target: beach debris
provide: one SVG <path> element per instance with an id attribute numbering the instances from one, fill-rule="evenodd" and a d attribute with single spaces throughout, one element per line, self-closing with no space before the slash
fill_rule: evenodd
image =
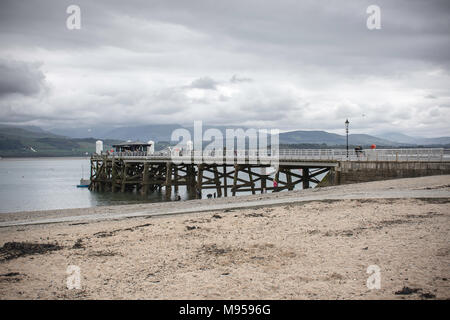
<path id="1" fill-rule="evenodd" d="M 0 274 L 0 277 L 14 277 L 20 275 L 20 273 L 16 272 L 8 272 L 10 273 Z"/>
<path id="2" fill-rule="evenodd" d="M 101 232 L 94 233 L 93 235 L 99 238 L 109 237 L 114 235 L 115 233 L 114 231 L 110 232 L 101 231 Z"/>
<path id="3" fill-rule="evenodd" d="M 450 203 L 450 199 L 448 198 L 421 198 L 417 200 L 424 202 L 424 203 L 435 204 L 443 204 Z"/>
<path id="4" fill-rule="evenodd" d="M 330 280 L 340 280 L 344 279 L 344 275 L 343 277 L 341 274 L 334 272 L 327 278 Z"/>
<path id="5" fill-rule="evenodd" d="M 93 251 L 89 253 L 89 256 L 98 257 L 115 256 L 118 254 L 116 252 L 108 251 L 98 250 L 100 251 Z"/>
<path id="6" fill-rule="evenodd" d="M 18 258 L 24 256 L 38 254 L 43 254 L 47 252 L 54 251 L 62 249 L 62 247 L 57 244 L 47 243 L 41 243 L 43 244 L 38 243 L 18 242 L 6 242 L 0 249 L 0 261 L 4 261 L 13 259 Z"/>
<path id="7" fill-rule="evenodd" d="M 431 293 L 422 293 L 420 296 L 421 298 L 430 299 L 436 298 L 436 295 L 435 295 Z"/>
<path id="8" fill-rule="evenodd" d="M 421 292 L 420 295 L 421 298 L 426 299 L 431 299 L 436 298 L 436 295 L 432 293 L 428 292 L 422 292 L 423 289 L 419 288 L 410 288 L 405 286 L 402 288 L 403 289 L 394 293 L 397 295 L 408 295 Z"/>
<path id="9" fill-rule="evenodd" d="M 23 275 L 17 272 L 8 272 L 10 273 L 0 274 L 0 282 L 18 282 L 22 280 L 21 276 Z"/>
<path id="10" fill-rule="evenodd" d="M 211 217 L 216 219 L 220 219 L 223 217 L 217 214 L 215 214 Z"/>
<path id="11" fill-rule="evenodd" d="M 205 253 L 217 255 L 223 255 L 231 251 L 231 249 L 227 248 L 218 248 L 216 244 L 213 244 L 209 245 L 204 245 L 203 244 L 202 249 Z"/>
<path id="12" fill-rule="evenodd" d="M 261 213 L 249 213 L 251 214 L 246 214 L 245 217 L 266 217 Z"/>
<path id="13" fill-rule="evenodd" d="M 82 242 L 82 241 L 81 237 L 80 239 L 77 239 L 77 240 L 73 246 L 72 245 L 72 249 L 83 249 L 85 248 Z"/>
<path id="14" fill-rule="evenodd" d="M 186 228 L 188 231 L 198 229 L 200 229 L 200 227 L 194 226 L 186 226 Z"/>
<path id="15" fill-rule="evenodd" d="M 445 256 L 450 255 L 450 248 L 439 248 L 436 253 L 437 256 Z"/>
<path id="16" fill-rule="evenodd" d="M 140 228 L 142 228 L 153 225 L 150 223 L 146 223 L 148 224 L 139 225 L 132 227 L 120 229 L 116 229 L 109 232 L 105 231 L 101 231 L 93 234 L 95 236 L 99 238 L 114 236 L 116 233 L 124 231 L 134 231 Z"/>
<path id="17" fill-rule="evenodd" d="M 409 295 L 415 293 L 416 293 L 422 289 L 416 288 L 410 288 L 406 286 L 405 286 L 401 289 L 403 290 L 397 291 L 396 290 L 395 295 Z"/>

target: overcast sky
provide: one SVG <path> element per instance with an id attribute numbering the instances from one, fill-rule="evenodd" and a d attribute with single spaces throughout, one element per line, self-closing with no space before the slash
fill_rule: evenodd
<path id="1" fill-rule="evenodd" d="M 345 119 L 349 118 L 353 132 L 378 133 L 393 131 L 432 137 L 450 134 L 450 1 L 385 0 L 356 1 L 292 0 L 245 0 L 77 1 L 41 1 L 0 0 L 0 122 L 37 125 L 47 128 L 62 127 L 175 123 L 190 125 L 196 120 L 223 125 L 227 124 L 282 129 L 316 129 L 342 133 Z M 76 3 L 81 9 L 81 30 L 70 30 L 66 27 L 67 7 Z M 381 9 L 381 30 L 370 30 L 366 27 L 367 7 L 376 3 Z"/>

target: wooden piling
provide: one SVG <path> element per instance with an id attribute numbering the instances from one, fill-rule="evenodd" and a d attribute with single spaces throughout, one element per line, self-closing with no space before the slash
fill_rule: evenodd
<path id="1" fill-rule="evenodd" d="M 201 199 L 202 197 L 202 193 L 203 177 L 203 173 L 204 165 L 199 163 L 198 168 L 197 182 L 196 189 L 196 197 L 197 199 Z"/>
<path id="2" fill-rule="evenodd" d="M 171 162 L 167 162 L 166 165 L 166 180 L 165 184 L 166 198 L 169 199 L 170 199 L 171 195 L 172 183 L 172 164 Z"/>
<path id="3" fill-rule="evenodd" d="M 309 169 L 308 167 L 304 167 L 302 171 L 303 171 L 302 177 L 303 176 L 302 182 L 303 186 L 303 189 L 308 189 L 310 186 L 310 174 Z"/>

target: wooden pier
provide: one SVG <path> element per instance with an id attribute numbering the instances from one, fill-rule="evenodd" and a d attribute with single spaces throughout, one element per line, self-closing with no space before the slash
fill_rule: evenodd
<path id="1" fill-rule="evenodd" d="M 304 190 L 318 184 L 331 185 L 344 181 L 341 168 L 345 168 L 345 163 L 363 163 L 370 169 L 370 164 L 393 163 L 446 163 L 445 169 L 437 172 L 447 172 L 449 162 L 444 159 L 443 149 L 392 149 L 368 150 L 363 153 L 351 152 L 348 158 L 345 150 L 301 150 L 280 150 L 276 157 L 272 154 L 270 158 L 252 157 L 248 151 L 234 152 L 206 157 L 202 154 L 192 152 L 188 155 L 158 153 L 149 155 L 145 151 L 133 152 L 118 152 L 95 154 L 91 156 L 91 181 L 89 189 L 93 191 L 114 192 L 124 192 L 133 191 L 145 194 L 164 188 L 166 197 L 170 199 L 173 191 L 177 192 L 180 186 L 185 186 L 190 198 L 202 198 L 202 190 L 211 190 L 210 195 L 218 197 L 233 196 L 243 191 L 251 194 L 287 190 L 292 190 L 299 184 Z M 273 169 L 273 174 L 267 174 L 266 169 Z M 423 175 L 431 172 L 427 167 Z M 380 177 L 389 177 L 380 173 Z M 364 168 L 360 164 L 356 168 Z"/>
<path id="2" fill-rule="evenodd" d="M 118 192 L 135 191 L 145 194 L 165 187 L 166 197 L 170 198 L 173 190 L 177 193 L 179 186 L 185 186 L 190 198 L 200 198 L 203 190 L 211 190 L 211 194 L 215 193 L 216 197 L 235 195 L 240 192 L 263 193 L 269 191 L 293 190 L 297 184 L 302 184 L 302 188 L 309 188 L 311 183 L 316 184 L 320 182 L 317 176 L 325 174 L 338 163 L 328 161 L 312 163 L 280 164 L 273 175 L 263 174 L 261 168 L 270 168 L 270 165 L 237 163 L 233 161 L 221 164 L 209 163 L 175 163 L 169 159 L 149 159 L 149 157 L 133 157 L 133 159 L 118 156 L 96 155 L 91 157 L 91 181 L 90 190 Z M 277 186 L 273 185 L 275 180 Z"/>

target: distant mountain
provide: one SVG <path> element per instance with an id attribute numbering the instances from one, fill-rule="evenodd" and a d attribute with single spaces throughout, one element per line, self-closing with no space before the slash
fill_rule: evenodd
<path id="1" fill-rule="evenodd" d="M 176 129 L 183 127 L 176 124 L 165 124 L 161 125 L 149 125 L 126 127 L 122 127 L 111 129 L 98 137 L 112 139 L 129 140 L 136 141 L 134 140 L 147 141 L 151 140 L 156 141 L 170 141 L 172 132 Z"/>
<path id="2" fill-rule="evenodd" d="M 155 125 L 151 124 L 139 126 L 128 126 L 113 128 L 106 126 L 54 129 L 50 132 L 34 126 L 15 127 L 8 125 L 0 125 L 0 138 L 4 141 L 6 136 L 9 140 L 6 144 L 10 146 L 11 139 L 36 138 L 54 138 L 61 142 L 60 146 L 65 146 L 67 150 L 76 150 L 83 139 L 88 142 L 87 148 L 93 148 L 89 143 L 94 143 L 97 138 L 104 141 L 106 147 L 108 140 L 117 141 L 135 140 L 146 141 L 152 140 L 157 142 L 156 147 L 161 148 L 170 142 L 172 133 L 175 129 L 184 128 L 189 130 L 193 139 L 193 126 L 184 127 L 177 124 L 167 124 Z M 349 145 L 367 147 L 374 144 L 380 147 L 412 147 L 417 145 L 422 146 L 450 146 L 450 137 L 425 138 L 421 137 L 414 137 L 399 133 L 392 132 L 376 136 L 365 134 L 349 134 Z M 279 140 L 283 147 L 294 146 L 304 148 L 324 148 L 341 147 L 346 145 L 346 136 L 324 131 L 314 131 L 299 130 L 280 133 Z M 220 130 L 225 137 L 226 129 L 234 129 L 241 128 L 245 131 L 249 128 L 236 126 L 217 126 L 203 125 L 203 133 L 211 127 Z M 19 142 L 11 145 L 20 146 Z M 53 142 L 54 146 L 60 142 Z M 72 139 L 75 145 L 70 144 Z M 47 140 L 48 143 L 55 140 Z"/>
<path id="3" fill-rule="evenodd" d="M 0 126 L 0 157 L 35 157 L 58 156 L 84 156 L 95 152 L 95 147 L 96 139 L 92 138 L 73 139 L 60 136 L 41 130 L 30 131 L 22 128 L 18 128 L 7 126 Z M 113 143 L 120 142 L 116 140 L 104 140 L 104 150 L 109 149 Z"/>
<path id="4" fill-rule="evenodd" d="M 393 141 L 376 137 L 371 135 L 365 134 L 350 134 L 349 137 L 349 144 L 353 145 L 357 145 L 366 146 L 374 144 L 378 146 L 399 146 L 400 144 Z"/>
<path id="5" fill-rule="evenodd" d="M 101 138 L 105 137 L 105 133 L 111 130 L 111 127 L 99 126 L 93 127 L 87 127 L 65 128 L 57 128 L 49 129 L 49 131 L 55 134 L 72 138 Z"/>
<path id="6" fill-rule="evenodd" d="M 61 136 L 59 136 L 52 133 L 44 130 L 38 127 L 31 126 L 29 127 L 27 126 L 17 127 L 6 125 L 0 125 L 0 135 L 5 136 L 10 136 L 26 138 L 40 138 L 53 137 L 57 137 L 64 138 Z"/>
<path id="7" fill-rule="evenodd" d="M 325 144 L 329 146 L 346 145 L 346 136 L 327 132 L 325 131 L 306 131 L 298 130 L 300 131 L 295 131 L 280 133 L 279 139 L 281 144 Z M 349 145 L 356 145 L 367 146 L 373 144 L 380 146 L 398 146 L 398 143 L 366 134 L 349 134 Z"/>
<path id="8" fill-rule="evenodd" d="M 337 134 L 330 133 L 323 131 L 304 131 L 298 130 L 300 131 L 295 131 L 280 133 L 279 137 L 280 143 L 285 144 L 298 144 L 302 143 L 321 144 L 328 144 L 335 145 L 342 144 L 342 139 L 343 137 Z M 345 137 L 344 142 L 345 144 Z"/>
<path id="9" fill-rule="evenodd" d="M 44 133 L 50 135 L 53 133 L 46 131 L 41 128 L 37 126 L 27 125 L 18 125 L 4 124 L 0 124 L 0 129 L 6 129 L 10 128 L 21 129 L 37 133 Z"/>
<path id="10" fill-rule="evenodd" d="M 182 126 L 175 124 L 164 124 L 162 125 L 153 125 L 131 126 L 126 126 L 113 128 L 109 126 L 99 126 L 75 128 L 60 128 L 50 129 L 51 132 L 72 138 L 83 138 L 94 137 L 100 139 L 114 139 L 126 141 L 128 140 L 137 141 L 147 141 L 151 140 L 156 141 L 169 141 L 174 130 Z"/>
<path id="11" fill-rule="evenodd" d="M 450 137 L 442 137 L 430 138 L 416 137 L 410 136 L 400 133 L 392 132 L 388 132 L 390 133 L 386 133 L 379 135 L 382 137 L 386 139 L 394 141 L 400 143 L 404 143 L 420 145 L 450 145 Z"/>

